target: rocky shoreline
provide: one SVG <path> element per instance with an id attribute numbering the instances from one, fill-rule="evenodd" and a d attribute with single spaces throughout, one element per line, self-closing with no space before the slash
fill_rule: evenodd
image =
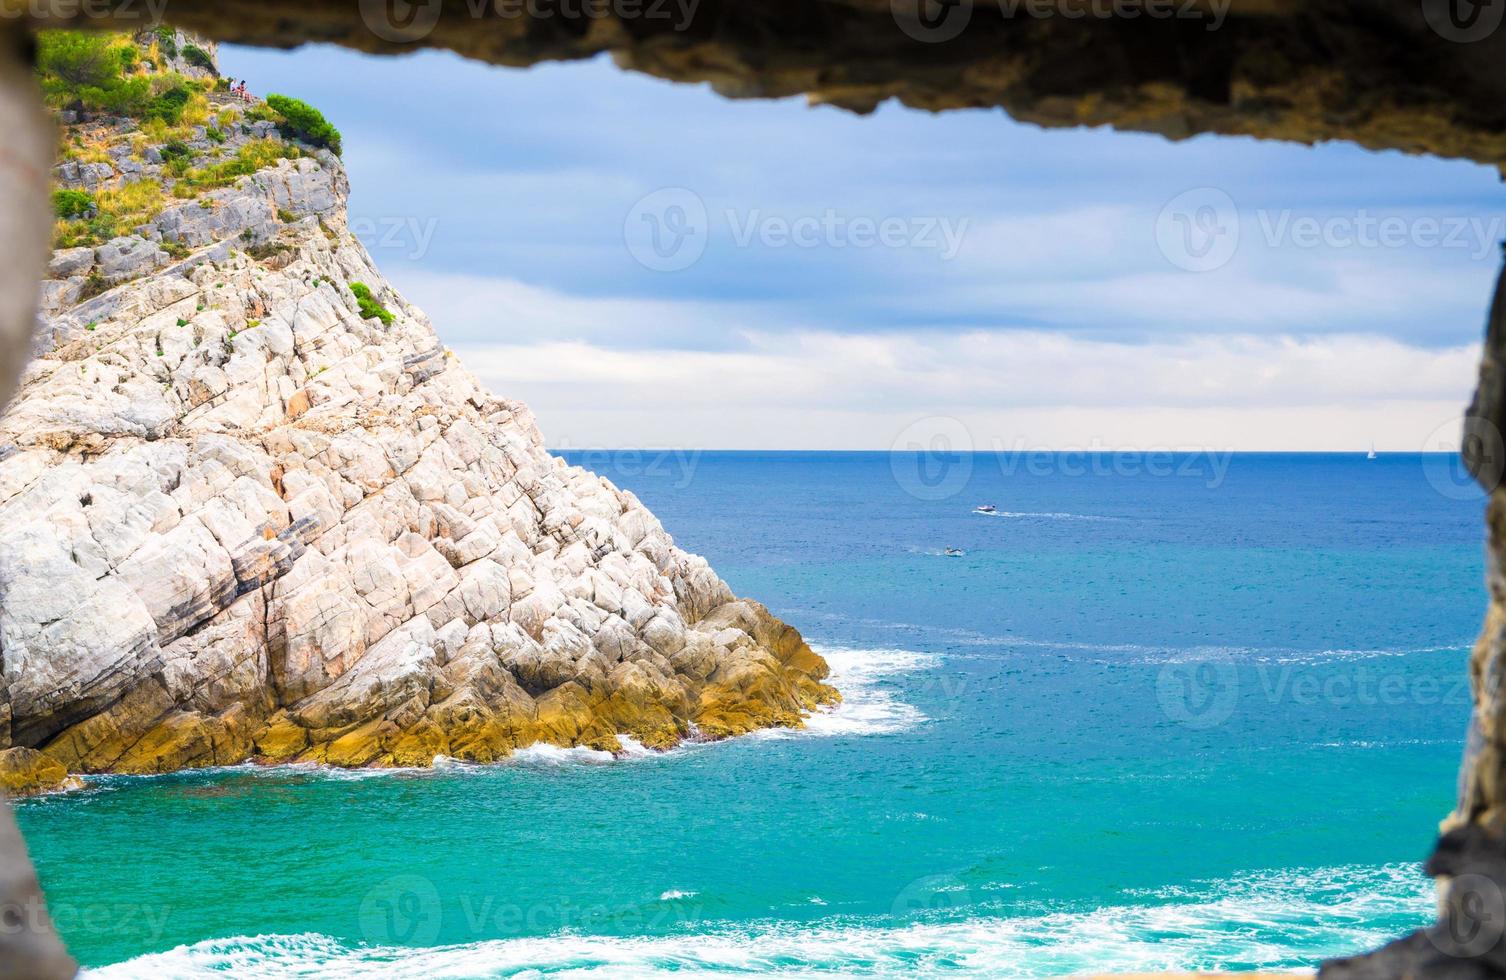
<path id="1" fill-rule="evenodd" d="M 54 253 L 34 359 L 0 428 L 0 785 L 15 793 L 53 788 L 80 773 L 150 773 L 244 762 L 314 762 L 344 767 L 429 765 L 437 756 L 491 763 L 535 742 L 621 751 L 620 734 L 654 748 L 800 724 L 808 711 L 837 699 L 821 657 L 758 602 L 737 598 L 703 560 L 682 551 L 635 496 L 550 455 L 526 405 L 490 394 L 438 340 L 429 322 L 385 281 L 345 222 L 346 178 L 335 152 L 299 139 L 261 103 L 242 105 L 216 94 L 212 73 L 180 66 L 212 118 L 181 123 L 160 146 L 143 137 L 135 119 L 66 115 L 56 186 L 104 200 L 148 201 L 127 233 L 91 242 L 87 217 L 59 224 L 78 238 Z M 147 76 L 176 71 L 172 61 L 138 38 Z"/>

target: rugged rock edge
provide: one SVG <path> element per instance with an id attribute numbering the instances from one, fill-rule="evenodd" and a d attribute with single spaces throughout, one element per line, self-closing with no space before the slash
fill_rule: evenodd
<path id="1" fill-rule="evenodd" d="M 427 319 L 387 284 L 345 222 L 345 172 L 329 152 L 289 144 L 292 158 L 170 206 L 125 237 L 54 253 L 36 355 L 0 428 L 0 657 L 0 781 L 23 793 L 59 787 L 69 772 L 149 773 L 243 762 L 316 762 L 339 766 L 424 766 L 440 756 L 490 763 L 534 742 L 621 751 L 620 734 L 654 748 L 802 723 L 807 712 L 836 700 L 823 659 L 759 603 L 735 597 L 703 560 L 680 550 L 635 496 L 549 455 L 527 406 L 491 395 L 439 343 Z M 72 119 L 64 138 L 83 130 L 102 158 L 58 168 L 58 186 L 97 190 L 136 181 L 173 182 L 152 149 L 131 148 L 131 121 Z M 262 123 L 243 124 L 217 143 L 200 130 L 188 142 L 199 163 L 277 136 Z M 363 317 L 356 284 L 364 284 L 392 321 Z"/>

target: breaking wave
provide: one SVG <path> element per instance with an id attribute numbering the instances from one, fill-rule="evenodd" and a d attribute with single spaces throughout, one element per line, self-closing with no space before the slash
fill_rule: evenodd
<path id="1" fill-rule="evenodd" d="M 1389 865 L 1256 873 L 1214 883 L 1130 893 L 1135 902 L 1092 910 L 891 925 L 831 918 L 810 924 L 765 923 L 662 936 L 620 938 L 563 934 L 418 948 L 363 945 L 316 934 L 254 936 L 207 940 L 88 972 L 96 980 L 126 980 L 233 976 L 253 978 L 512 978 L 518 980 L 605 978 L 640 980 L 767 976 L 784 978 L 915 977 L 1039 978 L 1102 971 L 1309 969 L 1324 958 L 1370 948 L 1427 920 L 1432 908 L 1430 885 L 1412 865 Z"/>

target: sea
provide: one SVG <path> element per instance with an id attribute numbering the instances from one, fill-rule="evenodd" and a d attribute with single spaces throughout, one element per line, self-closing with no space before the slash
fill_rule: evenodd
<path id="1" fill-rule="evenodd" d="M 759 598 L 826 656 L 845 701 L 805 726 L 657 753 L 631 746 L 626 756 L 537 746 L 490 767 L 440 760 L 433 770 L 360 771 L 244 766 L 155 777 L 94 777 L 88 790 L 19 802 L 17 812 L 63 939 L 92 977 L 348 978 L 1057 977 L 1090 971 L 1312 969 L 1325 958 L 1370 949 L 1430 920 L 1433 888 L 1419 869 L 1452 802 L 1470 704 L 1465 662 L 1483 613 L 1482 497 L 1447 455 L 785 453 L 616 450 L 562 454 L 639 495 L 685 548 L 707 557 L 738 594 Z"/>

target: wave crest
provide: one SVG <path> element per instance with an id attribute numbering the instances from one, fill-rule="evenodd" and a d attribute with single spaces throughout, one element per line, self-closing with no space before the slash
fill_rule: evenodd
<path id="1" fill-rule="evenodd" d="M 887 926 L 828 919 L 809 925 L 770 923 L 667 936 L 622 938 L 570 935 L 494 940 L 429 948 L 353 946 L 323 934 L 273 935 L 207 940 L 88 972 L 94 980 L 235 975 L 253 978 L 416 978 L 509 977 L 518 980 L 618 980 L 709 980 L 728 976 L 921 978 L 940 977 L 1036 978 L 1102 971 L 1309 969 L 1320 959 L 1372 947 L 1426 920 L 1432 908 L 1431 887 L 1413 865 L 1390 865 L 1257 873 L 1193 887 L 1173 887 L 1140 893 L 1148 902 L 1072 912 Z"/>

